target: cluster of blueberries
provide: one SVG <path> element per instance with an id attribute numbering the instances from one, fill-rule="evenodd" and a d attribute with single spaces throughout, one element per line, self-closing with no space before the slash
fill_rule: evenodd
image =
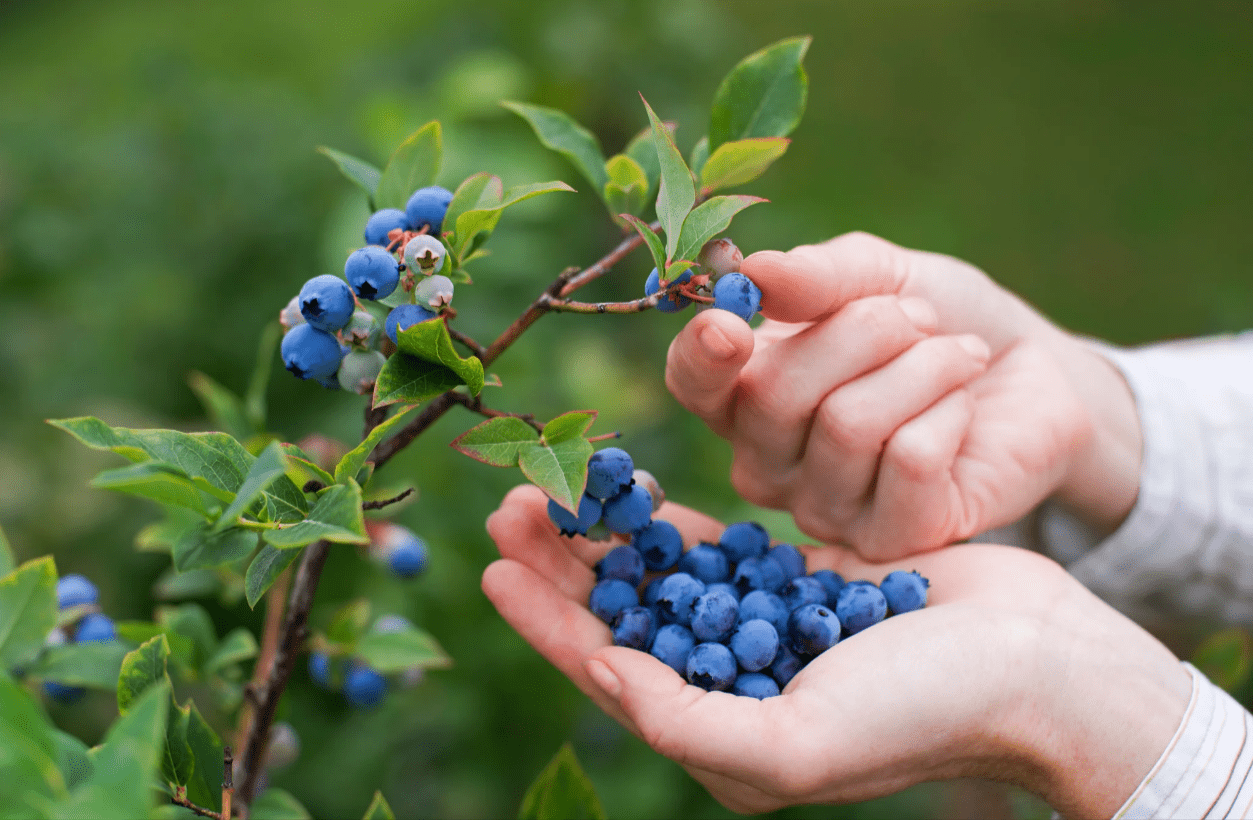
<path id="1" fill-rule="evenodd" d="M 115 640 L 117 636 L 113 620 L 100 612 L 98 607 L 99 591 L 91 581 L 79 574 L 71 574 L 59 578 L 56 589 L 59 611 L 76 610 L 78 616 L 75 620 L 53 629 L 45 640 L 45 646 L 56 646 L 73 643 L 101 642 Z M 74 702 L 84 694 L 83 688 L 46 680 L 42 685 L 44 692 L 53 700 L 66 704 Z"/>
<path id="2" fill-rule="evenodd" d="M 730 311 L 748 322 L 760 309 L 762 292 L 750 279 L 739 272 L 743 257 L 742 253 L 730 239 L 724 237 L 706 242 L 697 258 L 698 279 L 694 277 L 691 269 L 683 272 L 670 281 L 663 283 L 656 267 L 652 270 L 645 282 L 645 295 L 650 296 L 664 288 L 669 291 L 658 300 L 657 309 L 665 313 L 678 312 L 692 303 L 693 299 L 681 292 L 680 287 L 695 285 L 693 293 L 713 301 L 697 301 L 697 311 L 713 308 Z"/>
<path id="3" fill-rule="evenodd" d="M 755 521 L 728 525 L 716 543 L 700 543 L 685 551 L 681 535 L 673 523 L 653 518 L 650 491 L 634 480 L 631 457 L 617 447 L 595 452 L 588 465 L 587 491 L 577 518 L 550 500 L 548 513 L 563 535 L 585 534 L 599 517 L 613 533 L 630 534 L 631 542 L 612 549 L 596 566 L 597 581 L 589 597 L 589 609 L 611 627 L 615 644 L 649 652 L 696 686 L 759 698 L 777 696 L 802 667 L 843 638 L 875 625 L 889 615 L 921 609 L 926 603 L 928 580 L 916 572 L 894 571 L 878 585 L 864 579 L 847 582 L 831 569 L 807 573 L 804 555 L 791 544 L 770 545 L 769 533 Z M 646 573 L 657 573 L 645 584 Z"/>
<path id="4" fill-rule="evenodd" d="M 379 349 L 383 332 L 395 346 L 399 332 L 419 322 L 438 317 L 440 310 L 451 303 L 454 288 L 452 280 L 441 274 L 447 251 L 438 237 L 453 193 L 437 185 L 415 190 L 404 209 L 381 209 L 368 218 L 364 234 L 367 245 L 352 252 L 345 263 L 344 278 L 328 274 L 312 277 L 279 314 L 285 333 L 280 351 L 285 367 L 300 379 L 315 379 L 325 387 L 363 394 L 370 392 L 387 358 Z M 382 323 L 360 303 L 388 299 L 400 286 L 410 295 L 410 302 L 392 308 Z"/>
<path id="5" fill-rule="evenodd" d="M 342 693 L 346 701 L 354 707 L 363 708 L 373 707 L 382 701 L 389 688 L 389 679 L 357 657 L 333 657 L 322 651 L 312 651 L 308 660 L 309 674 L 316 684 L 329 691 Z M 402 616 L 388 615 L 379 618 L 371 628 L 373 632 L 386 633 L 405 631 L 413 628 L 413 624 Z M 412 667 L 395 677 L 394 683 L 403 688 L 410 688 L 421 683 L 424 677 L 424 670 L 420 667 Z"/>

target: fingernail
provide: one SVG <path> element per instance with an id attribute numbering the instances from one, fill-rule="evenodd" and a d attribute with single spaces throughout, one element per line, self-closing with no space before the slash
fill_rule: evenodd
<path id="1" fill-rule="evenodd" d="M 699 338 L 700 343 L 706 354 L 711 358 L 718 360 L 727 360 L 735 353 L 735 346 L 723 331 L 711 322 L 700 331 Z"/>
<path id="2" fill-rule="evenodd" d="M 910 297 L 900 300 L 899 305 L 900 309 L 913 324 L 921 330 L 928 331 L 934 330 L 938 324 L 938 317 L 936 312 L 929 302 L 923 299 L 915 297 Z"/>
<path id="3" fill-rule="evenodd" d="M 615 699 L 619 698 L 622 688 L 621 681 L 606 664 L 601 661 L 593 659 L 588 661 L 585 665 L 585 670 L 595 683 L 610 696 Z"/>
<path id="4" fill-rule="evenodd" d="M 987 343 L 979 337 L 974 335 L 964 335 L 955 337 L 959 345 L 973 357 L 982 361 L 986 361 L 990 358 L 991 352 Z"/>

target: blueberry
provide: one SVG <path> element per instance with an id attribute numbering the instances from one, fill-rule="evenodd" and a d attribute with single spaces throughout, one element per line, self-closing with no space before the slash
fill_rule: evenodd
<path id="1" fill-rule="evenodd" d="M 736 598 L 723 591 L 707 592 L 695 600 L 690 628 L 697 639 L 702 641 L 725 642 L 734 630 L 738 619 L 738 604 Z"/>
<path id="2" fill-rule="evenodd" d="M 116 631 L 112 620 L 103 614 L 91 613 L 82 618 L 77 627 L 74 638 L 76 642 L 102 642 L 116 639 Z"/>
<path id="3" fill-rule="evenodd" d="M 633 586 L 637 586 L 642 582 L 645 571 L 644 559 L 636 548 L 630 545 L 621 545 L 608 552 L 595 566 L 598 581 L 610 578 L 617 578 L 624 581 Z"/>
<path id="4" fill-rule="evenodd" d="M 930 581 L 915 571 L 906 572 L 898 570 L 888 574 L 880 584 L 880 589 L 886 600 L 888 606 L 893 614 L 899 614 L 923 608 L 926 604 L 927 592 Z"/>
<path id="5" fill-rule="evenodd" d="M 443 267 L 446 250 L 442 242 L 436 237 L 424 234 L 413 237 L 406 243 L 403 253 L 405 263 L 412 272 L 429 275 L 438 273 Z"/>
<path id="6" fill-rule="evenodd" d="M 706 592 L 707 594 L 716 590 L 724 591 L 738 602 L 741 596 L 738 590 L 731 584 L 727 582 L 716 582 L 707 585 Z"/>
<path id="7" fill-rule="evenodd" d="M 652 508 L 651 498 L 644 488 L 633 485 L 604 502 L 603 511 L 603 521 L 609 530 L 616 533 L 632 533 L 647 526 L 651 522 Z"/>
<path id="8" fill-rule="evenodd" d="M 642 604 L 650 607 L 656 605 L 660 592 L 661 585 L 667 576 L 657 576 L 646 585 L 641 597 Z"/>
<path id="9" fill-rule="evenodd" d="M 576 516 L 553 500 L 549 500 L 547 507 L 548 514 L 551 521 L 556 524 L 561 534 L 570 537 L 577 535 L 585 535 L 588 529 L 600 521 L 602 514 L 602 506 L 600 501 L 586 494 L 581 497 L 578 508 L 578 515 Z"/>
<path id="10" fill-rule="evenodd" d="M 770 622 L 759 618 L 754 618 L 740 624 L 730 640 L 730 647 L 741 667 L 750 672 L 757 672 L 769 666 L 776 657 L 779 647 L 779 633 Z"/>
<path id="11" fill-rule="evenodd" d="M 779 544 L 767 551 L 766 556 L 772 559 L 783 569 L 785 581 L 805 575 L 806 571 L 805 558 L 796 547 L 790 544 Z"/>
<path id="12" fill-rule="evenodd" d="M 437 314 L 419 305 L 407 304 L 402 304 L 393 309 L 388 315 L 385 321 L 385 332 L 394 344 L 399 345 L 399 333 L 421 322 L 437 318 Z"/>
<path id="13" fill-rule="evenodd" d="M 277 722 L 272 725 L 270 733 L 270 739 L 265 758 L 265 764 L 267 768 L 283 768 L 294 762 L 299 755 L 300 747 L 299 737 L 290 723 L 282 722 Z"/>
<path id="14" fill-rule="evenodd" d="M 84 576 L 80 574 L 70 574 L 62 577 L 57 582 L 56 589 L 58 608 L 62 610 L 81 605 L 94 604 L 98 602 L 99 594 L 98 590 L 94 584 Z"/>
<path id="15" fill-rule="evenodd" d="M 761 558 L 747 558 L 738 564 L 732 582 L 743 596 L 754 590 L 778 591 L 784 582 L 784 572 L 773 559 L 763 557 Z"/>
<path id="16" fill-rule="evenodd" d="M 368 666 L 358 663 L 353 663 L 349 668 L 345 678 L 343 690 L 346 700 L 355 707 L 372 707 L 381 701 L 386 692 L 387 686 L 386 679 L 379 673 Z"/>
<path id="17" fill-rule="evenodd" d="M 382 327 L 378 319 L 370 312 L 362 309 L 354 312 L 342 334 L 344 340 L 359 348 L 372 348 L 377 347 L 377 343 L 382 331 Z"/>
<path id="18" fill-rule="evenodd" d="M 613 641 L 615 645 L 628 647 L 642 651 L 648 651 L 654 632 L 654 623 L 651 613 L 646 607 L 636 606 L 624 610 L 618 615 L 612 626 Z"/>
<path id="19" fill-rule="evenodd" d="M 821 583 L 815 579 L 802 576 L 793 579 L 783 586 L 780 593 L 789 611 L 797 609 L 809 604 L 821 604 L 830 606 L 825 589 Z"/>
<path id="20" fill-rule="evenodd" d="M 366 527 L 371 539 L 371 553 L 373 558 L 384 564 L 397 575 L 403 578 L 411 578 L 423 572 L 427 566 L 429 552 L 426 543 L 408 528 L 389 521 L 370 521 Z"/>
<path id="21" fill-rule="evenodd" d="M 53 681 L 44 681 L 42 685 L 42 689 L 49 698 L 61 704 L 70 704 L 76 701 L 85 694 L 85 688 L 63 684 Z"/>
<path id="22" fill-rule="evenodd" d="M 377 246 L 387 246 L 389 242 L 388 234 L 391 230 L 398 229 L 403 231 L 407 228 L 409 220 L 403 209 L 387 208 L 375 212 L 368 218 L 364 231 L 364 240 L 368 245 Z"/>
<path id="23" fill-rule="evenodd" d="M 633 534 L 632 543 L 641 554 L 647 569 L 653 571 L 664 571 L 673 568 L 683 554 L 683 544 L 681 535 L 677 527 L 667 521 L 657 519 Z"/>
<path id="24" fill-rule="evenodd" d="M 687 628 L 677 624 L 665 624 L 658 629 L 652 643 L 649 653 L 669 666 L 682 676 L 686 676 L 686 669 L 687 659 L 695 644 L 695 639 L 692 633 Z"/>
<path id="25" fill-rule="evenodd" d="M 831 570 L 825 569 L 810 573 L 810 577 L 820 582 L 826 590 L 828 603 L 833 605 L 838 599 L 839 594 L 846 584 L 843 577 Z"/>
<path id="26" fill-rule="evenodd" d="M 355 304 L 352 290 L 344 280 L 334 275 L 326 274 L 314 277 L 306 282 L 299 293 L 300 310 L 307 323 L 319 329 L 332 333 L 341 329 L 347 325 L 355 309 Z"/>
<path id="27" fill-rule="evenodd" d="M 452 192 L 440 186 L 428 186 L 419 189 L 412 194 L 406 204 L 405 210 L 411 231 L 427 227 L 430 234 L 439 235 L 443 220 L 453 196 Z"/>
<path id="28" fill-rule="evenodd" d="M 661 298 L 657 301 L 656 309 L 664 313 L 672 313 L 677 312 L 691 304 L 691 299 L 681 294 L 675 293 Z M 661 289 L 659 272 L 657 268 L 653 268 L 645 283 L 645 296 L 650 296 Z M 668 283 L 667 287 L 674 284 L 682 284 L 688 282 L 692 277 L 691 271 L 687 270 L 678 275 L 672 282 Z"/>
<path id="29" fill-rule="evenodd" d="M 380 352 L 371 350 L 353 350 L 344 356 L 335 375 L 336 385 L 341 389 L 361 396 L 372 391 L 379 375 L 387 360 Z"/>
<path id="30" fill-rule="evenodd" d="M 308 661 L 308 672 L 315 683 L 325 689 L 332 689 L 331 670 L 331 661 L 326 653 L 315 651 L 310 654 Z"/>
<path id="31" fill-rule="evenodd" d="M 379 618 L 373 625 L 371 629 L 374 633 L 389 634 L 403 632 L 414 629 L 412 622 L 402 616 L 394 615 L 386 615 Z"/>
<path id="32" fill-rule="evenodd" d="M 593 588 L 589 597 L 589 609 L 607 624 L 612 624 L 617 616 L 623 611 L 639 605 L 638 595 L 634 587 L 619 579 L 608 579 L 597 583 Z"/>
<path id="33" fill-rule="evenodd" d="M 780 695 L 780 687 L 770 676 L 756 672 L 748 672 L 738 675 L 731 690 L 733 694 L 761 699 Z"/>
<path id="34" fill-rule="evenodd" d="M 839 642 L 842 622 L 832 610 L 825 606 L 817 604 L 810 604 L 793 611 L 790 615 L 788 623 L 788 637 L 791 649 L 799 655 L 815 656 Z"/>
<path id="35" fill-rule="evenodd" d="M 400 578 L 409 579 L 415 577 L 425 571 L 428 563 L 428 551 L 424 542 L 415 536 L 413 540 L 399 545 L 390 553 L 388 562 L 391 569 Z"/>
<path id="36" fill-rule="evenodd" d="M 657 604 L 667 619 L 684 626 L 690 626 L 696 600 L 705 593 L 705 584 L 685 573 L 679 572 L 666 577 L 659 589 Z"/>
<path id="37" fill-rule="evenodd" d="M 760 308 L 762 292 L 754 283 L 741 273 L 736 272 L 727 274 L 719 278 L 713 289 L 714 302 L 713 307 L 731 312 L 748 322 Z"/>
<path id="38" fill-rule="evenodd" d="M 740 602 L 740 623 L 757 618 L 764 619 L 772 624 L 780 636 L 786 635 L 788 615 L 790 611 L 781 597 L 774 593 L 762 590 L 756 590 L 744 595 Z"/>
<path id="39" fill-rule="evenodd" d="M 603 500 L 611 498 L 631 486 L 634 466 L 630 455 L 620 448 L 608 447 L 594 453 L 589 460 L 586 488 L 587 493 Z"/>
<path id="40" fill-rule="evenodd" d="M 455 289 L 454 283 L 447 276 L 439 275 L 431 275 L 420 279 L 415 285 L 414 298 L 417 303 L 437 310 L 444 306 L 451 304 Z"/>
<path id="41" fill-rule="evenodd" d="M 728 237 L 707 241 L 698 254 L 697 261 L 702 270 L 715 282 L 724 275 L 734 272 L 739 272 L 743 258 L 743 254 Z"/>
<path id="42" fill-rule="evenodd" d="M 736 662 L 730 650 L 721 643 L 698 643 L 689 654 L 686 665 L 686 677 L 689 682 L 708 691 L 725 691 L 731 689 L 736 676 Z"/>
<path id="43" fill-rule="evenodd" d="M 806 664 L 806 660 L 792 652 L 785 641 L 781 641 L 778 653 L 770 667 L 770 673 L 781 689 L 786 687 L 791 680 Z"/>
<path id="44" fill-rule="evenodd" d="M 284 336 L 281 345 L 281 355 L 285 368 L 298 378 L 305 379 L 325 379 L 335 374 L 344 355 L 340 344 L 334 335 L 307 324 L 302 324 L 294 328 Z"/>
<path id="45" fill-rule="evenodd" d="M 856 581 L 846 585 L 838 596 L 835 609 L 841 623 L 850 635 L 861 631 L 883 620 L 887 611 L 887 601 L 882 592 L 873 583 Z"/>
<path id="46" fill-rule="evenodd" d="M 396 289 L 400 278 L 399 264 L 393 254 L 378 245 L 368 245 L 353 252 L 346 260 L 344 271 L 346 280 L 358 297 L 368 300 L 378 300 L 386 298 Z"/>
<path id="47" fill-rule="evenodd" d="M 706 543 L 702 543 L 694 546 L 681 557 L 677 565 L 679 570 L 687 573 L 707 584 L 725 582 L 730 579 L 730 566 L 725 554 L 716 546 Z"/>
<path id="48" fill-rule="evenodd" d="M 755 521 L 732 523 L 724 531 L 719 540 L 719 546 L 725 551 L 730 562 L 738 564 L 748 558 L 760 557 L 765 555 L 769 542 L 769 535 L 763 526 Z"/>

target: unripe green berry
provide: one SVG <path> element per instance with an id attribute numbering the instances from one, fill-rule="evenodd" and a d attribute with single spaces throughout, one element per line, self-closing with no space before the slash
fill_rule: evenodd
<path id="1" fill-rule="evenodd" d="M 451 279 L 442 275 L 434 275 L 420 279 L 415 285 L 415 303 L 436 310 L 451 303 L 454 292 L 454 285 Z"/>
<path id="2" fill-rule="evenodd" d="M 359 310 L 354 312 L 348 324 L 343 331 L 344 340 L 353 345 L 366 348 L 372 348 L 376 347 L 382 331 L 382 325 L 374 315 L 364 310 Z"/>
<path id="3" fill-rule="evenodd" d="M 728 273 L 739 272 L 743 257 L 742 253 L 729 238 L 723 237 L 708 241 L 702 248 L 696 260 L 704 272 L 710 276 L 710 281 L 715 282 L 722 276 Z"/>
<path id="4" fill-rule="evenodd" d="M 438 238 L 425 234 L 413 237 L 404 247 L 404 260 L 409 269 L 416 273 L 428 275 L 437 273 L 442 269 L 446 252 L 443 244 Z"/>
<path id="5" fill-rule="evenodd" d="M 341 362 L 337 375 L 340 387 L 346 391 L 362 395 L 371 391 L 378 376 L 386 362 L 386 358 L 379 351 L 356 349 L 347 354 Z"/>

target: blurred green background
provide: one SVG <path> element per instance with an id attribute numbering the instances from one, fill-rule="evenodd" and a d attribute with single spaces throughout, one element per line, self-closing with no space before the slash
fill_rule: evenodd
<path id="1" fill-rule="evenodd" d="M 85 572 L 102 587 L 105 610 L 119 619 L 151 615 L 151 585 L 168 561 L 132 550 L 134 534 L 157 515 L 153 506 L 86 487 L 93 471 L 118 463 L 41 424 L 44 418 L 96 414 L 113 424 L 203 429 L 208 424 L 185 379 L 194 368 L 242 391 L 261 329 L 312 274 L 339 271 L 366 217 L 364 197 L 313 149 L 325 143 L 381 163 L 402 136 L 433 117 L 445 122 L 444 186 L 484 169 L 514 184 L 557 178 L 582 182 L 495 101 L 506 97 L 561 107 L 592 128 L 610 154 L 647 123 L 637 91 L 678 128 L 684 153 L 702 133 L 716 81 L 742 56 L 784 36 L 811 33 L 809 109 L 785 158 L 749 190 L 773 200 L 739 217 L 733 235 L 745 252 L 810 242 L 856 228 L 972 261 L 1069 328 L 1125 344 L 1253 327 L 1253 62 L 1253 4 L 1110 2 L 997 3 L 699 2 L 485 2 L 463 7 L 423 2 L 8 3 L 0 4 L 0 520 L 21 559 L 51 552 L 62 572 Z M 478 589 L 478 575 L 495 554 L 482 522 L 519 476 L 458 457 L 446 443 L 476 419 L 454 411 L 382 474 L 389 483 L 416 482 L 422 496 L 399 516 L 432 544 L 432 570 L 412 584 L 395 581 L 344 549 L 332 556 L 312 619 L 321 628 L 339 603 L 368 594 L 380 611 L 406 614 L 439 637 L 458 665 L 369 713 L 353 712 L 297 674 L 284 709 L 305 740 L 300 762 L 273 777 L 320 817 L 358 816 L 379 787 L 402 817 L 510 817 L 530 780 L 569 737 L 614 818 L 728 816 L 696 783 L 610 722 L 506 627 Z M 678 500 L 730 519 L 757 516 L 785 535 L 787 522 L 742 506 L 729 489 L 729 450 L 679 409 L 662 384 L 665 347 L 683 318 L 652 313 L 628 317 L 548 316 L 495 366 L 506 387 L 491 394 L 495 405 L 548 417 L 569 408 L 600 408 L 596 431 L 623 430 L 623 444 Z M 617 237 L 591 193 L 544 197 L 510 210 L 458 302 L 460 328 L 490 339 L 562 268 L 594 261 Z M 840 809 L 795 809 L 780 816 L 1035 816 L 1045 809 L 1020 795 L 973 795 L 968 787 L 922 786 L 892 799 Z M 361 401 L 277 374 L 271 388 L 272 426 L 290 441 L 316 431 L 351 440 L 359 433 Z M 103 694 L 53 716 L 94 742 L 115 708 Z M 637 255 L 587 293 L 589 298 L 635 298 L 650 264 Z M 221 631 L 259 615 L 206 601 Z"/>

